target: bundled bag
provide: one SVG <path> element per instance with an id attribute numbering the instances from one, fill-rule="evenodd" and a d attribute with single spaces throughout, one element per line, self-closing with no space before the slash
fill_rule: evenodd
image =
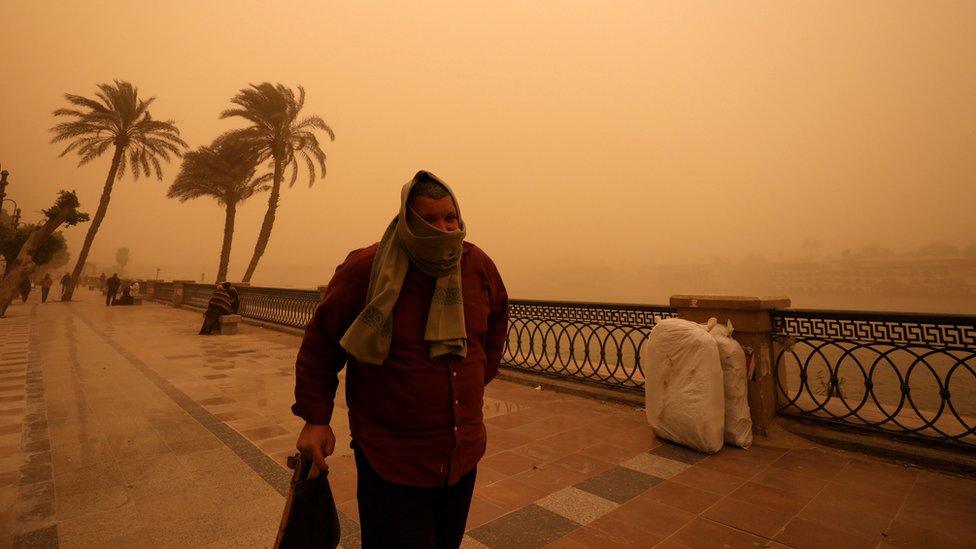
<path id="1" fill-rule="evenodd" d="M 719 325 L 714 317 L 705 325 L 717 344 L 723 376 L 725 403 L 725 429 L 724 442 L 748 449 L 753 442 L 752 424 L 748 401 L 747 363 L 745 354 L 740 344 L 731 337 L 734 329 L 730 320 L 726 326 Z"/>
<path id="2" fill-rule="evenodd" d="M 288 466 L 294 470 L 289 491 L 275 544 L 275 549 L 334 549 L 339 545 L 340 531 L 338 516 L 333 495 L 328 480 L 328 470 L 320 471 L 316 477 L 309 478 L 312 462 L 299 453 L 288 458 Z"/>
<path id="3" fill-rule="evenodd" d="M 665 319 L 655 325 L 642 351 L 642 360 L 645 376 L 645 397 L 647 418 L 656 435 L 707 453 L 715 453 L 722 449 L 725 429 L 725 404 L 722 370 L 716 341 L 703 325 L 683 319 Z"/>

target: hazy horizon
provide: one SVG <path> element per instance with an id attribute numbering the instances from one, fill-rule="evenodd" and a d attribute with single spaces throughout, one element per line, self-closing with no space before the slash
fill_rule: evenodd
<path id="1" fill-rule="evenodd" d="M 155 99 L 153 117 L 174 120 L 193 149 L 241 122 L 216 118 L 239 88 L 265 81 L 304 86 L 308 94 L 304 113 L 321 115 L 336 132 L 336 142 L 326 144 L 328 176 L 309 189 L 306 178 L 284 191 L 270 243 L 253 279 L 255 285 L 310 286 L 325 284 L 349 250 L 376 242 L 397 207 L 399 187 L 419 169 L 430 170 L 454 186 L 472 240 L 494 257 L 513 297 L 663 303 L 674 288 L 657 287 L 647 273 L 661 265 L 755 258 L 786 259 L 802 256 L 803 242 L 815 239 L 825 255 L 874 243 L 902 253 L 938 241 L 964 248 L 976 242 L 976 154 L 976 3 L 848 2 L 738 4 L 635 2 L 355 3 L 168 2 L 151 8 L 141 3 L 15 1 L 3 3 L 0 164 L 11 173 L 7 194 L 21 205 L 24 221 L 37 220 L 61 188 L 77 190 L 84 211 L 95 213 L 111 155 L 79 168 L 76 157 L 57 158 L 62 147 L 49 144 L 53 110 L 65 105 L 64 93 L 93 96 L 96 84 L 124 78 Z M 100 267 L 112 265 L 119 246 L 131 248 L 130 272 L 168 279 L 214 277 L 223 229 L 223 210 L 213 199 L 181 203 L 164 197 L 180 166 L 178 161 L 164 167 L 164 180 L 124 178 L 116 182 L 108 212 L 88 260 Z M 253 249 L 268 197 L 260 194 L 239 207 L 229 279 L 239 280 Z M 88 224 L 64 231 L 75 259 Z"/>

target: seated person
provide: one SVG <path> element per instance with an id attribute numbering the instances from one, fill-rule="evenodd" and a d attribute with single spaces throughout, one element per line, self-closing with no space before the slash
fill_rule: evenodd
<path id="1" fill-rule="evenodd" d="M 130 286 L 126 286 L 123 290 L 121 295 L 117 297 L 113 301 L 112 305 L 134 305 L 134 300 L 131 294 Z"/>
<path id="2" fill-rule="evenodd" d="M 210 335 L 215 329 L 219 329 L 219 321 L 221 316 L 231 314 L 236 314 L 239 304 L 236 290 L 233 289 L 229 282 L 223 282 L 217 284 L 209 302 L 208 307 L 204 315 L 204 321 L 198 335 Z"/>

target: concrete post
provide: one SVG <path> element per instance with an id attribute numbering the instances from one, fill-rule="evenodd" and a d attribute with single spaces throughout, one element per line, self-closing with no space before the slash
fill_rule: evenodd
<path id="1" fill-rule="evenodd" d="M 146 292 L 146 301 L 151 301 L 155 298 L 156 285 L 156 281 L 147 281 L 146 283 L 147 287 Z"/>
<path id="2" fill-rule="evenodd" d="M 751 359 L 754 371 L 752 378 L 748 380 L 748 394 L 754 432 L 767 437 L 767 430 L 776 412 L 776 396 L 773 369 L 774 365 L 771 311 L 775 309 L 788 308 L 791 303 L 788 297 L 764 297 L 685 295 L 675 295 L 670 298 L 670 303 L 680 318 L 702 323 L 714 316 L 722 325 L 731 320 L 734 330 L 733 337 L 744 347 L 752 348 L 753 353 Z"/>

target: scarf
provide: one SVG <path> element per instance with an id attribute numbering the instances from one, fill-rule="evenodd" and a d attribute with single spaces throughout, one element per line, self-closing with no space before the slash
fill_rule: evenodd
<path id="1" fill-rule="evenodd" d="M 230 297 L 227 291 L 221 287 L 218 287 L 213 293 L 209 301 L 208 306 L 217 310 L 225 314 L 232 314 L 232 310 Z"/>
<path id="2" fill-rule="evenodd" d="M 424 339 L 429 343 L 431 358 L 452 354 L 462 357 L 466 356 L 466 333 L 461 282 L 461 264 L 462 244 L 466 234 L 462 220 L 458 231 L 445 232 L 427 223 L 409 207 L 408 200 L 411 190 L 421 175 L 434 177 L 421 172 L 401 188 L 400 211 L 384 232 L 373 261 L 367 297 L 367 304 L 342 337 L 340 345 L 361 363 L 381 365 L 389 355 L 393 323 L 393 309 L 398 299 L 406 274 L 411 263 L 424 273 L 437 279 L 427 319 Z M 460 209 L 451 189 L 439 179 L 433 178 L 446 188 L 454 201 L 460 220 Z"/>

